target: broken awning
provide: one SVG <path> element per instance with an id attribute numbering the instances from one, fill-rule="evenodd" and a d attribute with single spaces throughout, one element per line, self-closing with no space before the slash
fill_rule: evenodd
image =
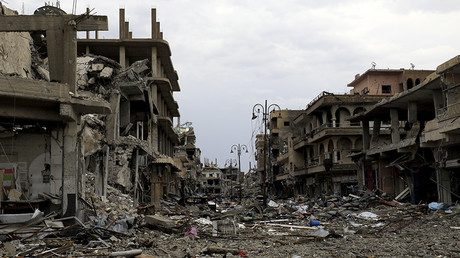
<path id="1" fill-rule="evenodd" d="M 180 171 L 180 169 L 178 165 L 176 163 L 173 158 L 169 157 L 159 157 L 152 161 L 152 165 L 153 164 L 170 165 L 173 171 Z"/>

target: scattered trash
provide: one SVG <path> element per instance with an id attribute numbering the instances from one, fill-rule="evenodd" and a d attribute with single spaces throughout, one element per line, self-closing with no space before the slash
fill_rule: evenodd
<path id="1" fill-rule="evenodd" d="M 443 203 L 436 202 L 432 202 L 428 204 L 428 208 L 432 210 L 439 210 L 444 208 L 445 206 L 445 204 Z"/>
<path id="2" fill-rule="evenodd" d="M 319 226 L 321 224 L 319 220 L 313 219 L 309 221 L 309 225 L 312 226 Z"/>
<path id="3" fill-rule="evenodd" d="M 193 220 L 197 223 L 204 225 L 211 225 L 213 224 L 211 220 L 204 218 L 200 218 L 195 220 Z"/>
<path id="4" fill-rule="evenodd" d="M 270 207 L 276 208 L 280 206 L 275 202 L 271 200 L 266 204 Z"/>
<path id="5" fill-rule="evenodd" d="M 371 220 L 378 220 L 379 218 L 380 217 L 376 214 L 371 212 L 362 212 L 358 214 L 357 217 L 362 219 Z"/>
<path id="6" fill-rule="evenodd" d="M 197 228 L 192 226 L 193 227 L 191 227 L 185 232 L 185 236 L 193 237 L 197 237 L 198 235 L 198 230 Z"/>
<path id="7" fill-rule="evenodd" d="M 328 236 L 329 236 L 330 232 L 322 228 L 318 228 L 318 229 L 314 231 L 310 231 L 308 234 L 308 235 L 316 237 L 324 238 Z"/>

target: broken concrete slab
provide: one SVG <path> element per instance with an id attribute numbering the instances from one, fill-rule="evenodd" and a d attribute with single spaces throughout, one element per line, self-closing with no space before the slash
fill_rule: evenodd
<path id="1" fill-rule="evenodd" d="M 160 215 L 154 214 L 156 215 L 149 215 L 145 216 L 146 223 L 149 225 L 163 228 L 172 229 L 177 227 L 176 222 L 166 217 Z"/>
<path id="2" fill-rule="evenodd" d="M 108 67 L 104 67 L 101 72 L 100 71 L 99 77 L 104 78 L 111 78 L 111 75 L 112 77 L 114 71 L 113 68 Z"/>

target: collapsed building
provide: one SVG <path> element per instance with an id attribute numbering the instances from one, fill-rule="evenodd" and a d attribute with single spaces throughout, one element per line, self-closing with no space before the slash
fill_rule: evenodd
<path id="1" fill-rule="evenodd" d="M 201 190 L 200 188 L 201 193 L 210 197 L 222 197 L 223 190 L 224 176 L 222 171 L 218 168 L 216 164 L 205 164 L 201 172 L 201 176 L 199 179 L 201 183 Z"/>
<path id="2" fill-rule="evenodd" d="M 460 58 L 458 56 L 438 66 L 436 70 L 418 85 L 387 99 L 383 100 L 361 114 L 354 116 L 351 120 L 363 123 L 363 152 L 355 159 L 361 168 L 359 172 L 360 184 L 369 190 L 378 189 L 398 199 L 410 198 L 413 203 L 434 201 L 438 200 L 445 203 L 452 203 L 460 199 L 460 178 L 457 173 L 460 166 L 458 149 L 459 143 L 458 134 L 460 126 L 457 120 L 460 115 L 458 92 L 458 87 L 460 79 Z"/>
<path id="3" fill-rule="evenodd" d="M 0 69 L 0 106 L 1 156 L 1 175 L 3 190 L 1 196 L 3 213 L 16 213 L 27 212 L 39 207 L 48 213 L 51 209 L 60 210 L 61 214 L 74 215 L 80 212 L 80 198 L 84 198 L 83 183 L 82 125 L 82 117 L 87 114 L 96 114 L 105 115 L 111 112 L 109 103 L 98 96 L 91 97 L 79 95 L 76 86 L 76 36 L 78 31 L 90 29 L 97 30 L 107 30 L 107 16 L 48 15 L 42 14 L 43 9 L 37 9 L 37 15 L 29 16 L 20 15 L 0 5 L 0 45 L 2 55 Z M 41 43 L 34 38 L 42 39 L 46 33 L 47 44 L 41 48 L 35 46 Z"/>
<path id="4" fill-rule="evenodd" d="M 180 168 L 174 158 L 174 148 L 179 142 L 178 134 L 174 129 L 173 118 L 180 116 L 177 103 L 174 99 L 173 92 L 180 91 L 177 74 L 171 62 L 171 50 L 160 29 L 160 24 L 157 20 L 155 8 L 151 10 L 151 38 L 133 38 L 129 25 L 125 20 L 125 9 L 119 9 L 119 39 L 108 39 L 90 38 L 78 39 L 78 53 L 85 56 L 96 55 L 119 61 L 120 69 L 118 73 L 113 79 L 112 84 L 116 85 L 116 90 L 107 93 L 112 109 L 112 113 L 106 117 L 106 143 L 110 149 L 108 168 L 110 180 L 127 192 L 133 192 L 136 201 L 147 203 L 152 202 L 158 206 L 163 195 L 171 194 L 179 194 L 180 182 L 178 175 Z M 83 88 L 98 86 L 89 79 Z M 98 66 L 93 62 L 90 67 L 91 71 L 97 69 L 106 69 Z"/>
<path id="5" fill-rule="evenodd" d="M 200 169 L 200 150 L 194 147 L 194 135 L 188 130 L 180 139 L 178 134 L 185 132 L 180 128 L 175 128 L 172 121 L 180 115 L 173 93 L 180 90 L 177 73 L 172 65 L 170 48 L 161 31 L 155 9 L 151 10 L 152 38 L 134 39 L 125 18 L 124 9 L 120 9 L 120 39 L 99 39 L 98 32 L 108 29 L 106 16 L 95 16 L 90 14 L 70 15 L 52 5 L 38 8 L 34 15 L 20 15 L 0 5 L 0 45 L 2 57 L 0 61 L 0 172 L 4 191 L 0 194 L 3 213 L 33 212 L 33 207 L 49 213 L 51 207 L 66 215 L 82 217 L 84 211 L 92 207 L 84 195 L 89 194 L 106 197 L 109 185 L 135 197 L 134 204 L 152 203 L 158 208 L 161 198 L 169 194 L 179 195 L 183 189 L 181 180 L 188 177 L 196 178 L 196 171 Z M 77 31 L 86 31 L 86 39 L 77 39 Z M 187 154 L 186 158 L 182 157 L 180 143 Z M 90 38 L 91 31 L 95 31 L 95 38 Z M 91 189 L 86 189 L 90 178 Z"/>
<path id="6" fill-rule="evenodd" d="M 232 161 L 230 158 L 230 161 L 228 165 L 219 169 L 223 172 L 223 196 L 231 198 L 234 198 L 240 196 L 244 173 L 239 171 L 236 160 Z"/>
<path id="7" fill-rule="evenodd" d="M 194 129 L 191 124 L 192 123 L 188 122 L 176 128 L 178 132 L 179 136 L 179 144 L 175 148 L 175 159 L 181 167 L 180 175 L 181 181 L 181 193 L 186 197 L 190 197 L 194 195 L 200 189 L 201 185 L 199 178 L 201 175 L 201 171 L 203 166 L 201 162 L 201 149 L 196 146 L 196 137 Z"/>

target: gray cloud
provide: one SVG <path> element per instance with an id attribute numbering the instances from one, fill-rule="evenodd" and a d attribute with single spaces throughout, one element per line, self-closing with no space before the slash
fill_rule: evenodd
<path id="1" fill-rule="evenodd" d="M 251 144 L 252 130 L 261 126 L 250 120 L 252 105 L 265 99 L 277 103 L 284 108 L 304 108 L 307 103 L 322 91 L 345 92 L 349 90 L 345 85 L 352 80 L 353 76 L 369 68 L 372 61 L 376 62 L 378 68 L 408 68 L 411 62 L 421 69 L 433 69 L 440 63 L 459 53 L 457 43 L 460 36 L 454 32 L 457 26 L 460 9 L 457 1 L 451 0 L 441 2 L 432 0 L 408 1 L 401 0 L 385 1 L 324 1 L 302 0 L 156 0 L 156 5 L 165 37 L 170 42 L 175 66 L 179 73 L 182 92 L 176 95 L 179 101 L 183 122 L 192 120 L 198 135 L 198 143 L 204 151 L 204 156 L 212 159 L 217 158 L 223 163 L 230 155 L 230 146 L 235 143 Z M 100 14 L 109 15 L 110 32 L 101 34 L 106 37 L 118 36 L 118 7 L 124 6 L 135 37 L 148 37 L 150 30 L 150 13 L 151 1 L 99 1 L 79 0 L 79 13 L 89 5 Z M 26 2 L 26 11 L 30 12 L 44 2 L 35 0 Z M 22 1 L 8 0 L 10 6 L 20 10 Z M 70 10 L 72 1 L 62 1 L 63 9 Z M 249 159 L 247 155 L 244 159 L 245 165 Z"/>

